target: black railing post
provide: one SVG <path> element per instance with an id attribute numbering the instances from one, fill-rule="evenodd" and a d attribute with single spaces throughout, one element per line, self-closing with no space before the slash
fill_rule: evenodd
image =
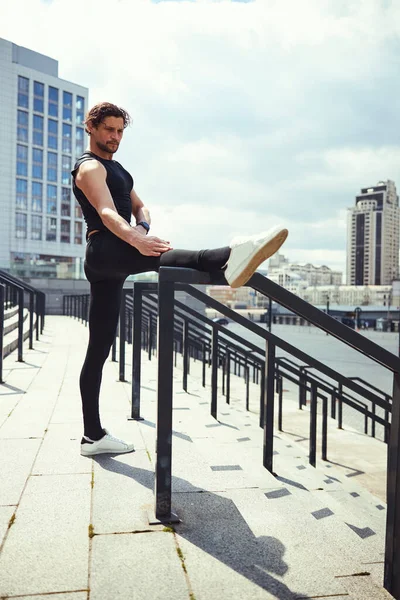
<path id="1" fill-rule="evenodd" d="M 90 294 L 86 295 L 86 308 L 85 306 L 86 314 L 86 325 L 87 327 L 89 322 L 90 306 Z"/>
<path id="2" fill-rule="evenodd" d="M 269 296 L 268 301 L 268 331 L 271 332 L 272 326 L 272 300 Z"/>
<path id="3" fill-rule="evenodd" d="M 211 414 L 213 418 L 217 419 L 217 406 L 218 384 L 218 330 L 217 326 L 213 326 L 212 331 L 212 350 L 211 348 L 212 358 L 211 389 Z"/>
<path id="4" fill-rule="evenodd" d="M 4 383 L 3 378 L 3 349 L 4 327 L 4 313 L 5 291 L 5 286 L 2 284 L 0 284 L 0 383 Z"/>
<path id="5" fill-rule="evenodd" d="M 269 472 L 273 473 L 273 442 L 274 420 L 274 381 L 275 359 L 275 345 L 269 340 L 266 345 L 266 359 L 265 380 L 264 413 L 265 417 L 264 422 L 263 464 L 264 466 Z"/>
<path id="6" fill-rule="evenodd" d="M 36 337 L 36 341 L 40 340 L 39 339 L 39 329 L 40 325 L 39 321 L 40 317 L 40 303 L 39 305 L 40 299 L 40 294 L 36 292 L 35 297 L 35 304 L 36 320 L 35 327 Z"/>
<path id="7" fill-rule="evenodd" d="M 206 383 L 206 345 L 204 341 L 202 343 L 202 387 L 205 387 Z"/>
<path id="8" fill-rule="evenodd" d="M 45 323 L 45 317 L 46 301 L 46 297 L 44 292 L 42 292 L 40 293 L 41 297 L 41 324 L 40 331 L 41 329 L 41 334 L 43 334 Z"/>
<path id="9" fill-rule="evenodd" d="M 393 597 L 397 599 L 400 598 L 400 550 L 399 546 L 400 534 L 400 373 L 394 371 L 393 384 L 392 419 L 388 450 L 387 493 L 387 511 L 386 534 L 384 581 L 384 586 Z"/>
<path id="10" fill-rule="evenodd" d="M 373 414 L 371 426 L 371 435 L 374 439 L 376 435 L 376 423 L 375 419 L 376 413 L 376 403 L 374 402 L 372 402 L 372 414 Z"/>
<path id="11" fill-rule="evenodd" d="M 174 322 L 174 282 L 162 281 L 162 273 L 160 273 L 158 287 L 158 377 L 157 400 L 157 428 L 156 451 L 155 486 L 155 511 L 156 519 L 163 522 L 172 522 L 178 519 L 171 511 L 171 481 L 172 433 L 173 383 L 173 344 Z"/>
<path id="12" fill-rule="evenodd" d="M 230 383 L 231 363 L 231 356 L 229 348 L 227 348 L 226 353 L 225 359 L 226 361 L 226 403 L 230 405 Z"/>
<path id="13" fill-rule="evenodd" d="M 389 442 L 390 432 L 389 414 L 389 410 L 387 409 L 385 409 L 385 418 L 384 437 L 384 442 L 387 443 Z M 390 399 L 386 398 L 387 401 L 390 401 L 388 400 Z"/>
<path id="14" fill-rule="evenodd" d="M 117 338 L 117 331 L 114 337 L 112 348 L 111 356 L 111 360 L 112 362 L 116 362 L 116 356 Z"/>
<path id="15" fill-rule="evenodd" d="M 20 287 L 18 290 L 18 362 L 23 362 L 23 337 L 24 315 L 24 290 Z"/>
<path id="16" fill-rule="evenodd" d="M 30 290 L 29 295 L 29 349 L 33 349 L 33 340 L 34 318 L 34 292 Z"/>
<path id="17" fill-rule="evenodd" d="M 336 419 L 336 390 L 334 390 L 331 395 L 331 417 L 332 419 Z"/>
<path id="18" fill-rule="evenodd" d="M 314 468 L 316 465 L 316 450 L 317 428 L 317 401 L 318 389 L 316 383 L 312 381 L 311 384 L 311 392 L 310 415 L 310 439 L 309 458 L 309 462 Z"/>
<path id="19" fill-rule="evenodd" d="M 278 395 L 279 393 L 278 400 L 278 427 L 279 431 L 283 431 L 283 426 L 282 422 L 283 418 L 283 380 L 281 376 L 279 376 L 278 379 Z"/>
<path id="20" fill-rule="evenodd" d="M 343 415 L 343 396 L 342 398 L 343 391 L 343 387 L 341 383 L 339 383 L 338 386 L 338 429 L 342 429 Z"/>
<path id="21" fill-rule="evenodd" d="M 259 421 L 259 425 L 262 429 L 264 427 L 265 415 L 265 391 L 266 373 L 266 369 L 267 361 L 263 361 L 265 362 L 261 364 L 260 383 L 260 398 Z"/>
<path id="22" fill-rule="evenodd" d="M 188 319 L 184 319 L 183 326 L 183 388 L 186 393 L 187 391 L 187 380 L 189 365 L 189 324 Z"/>
<path id="23" fill-rule="evenodd" d="M 246 364 L 245 370 L 245 374 L 246 394 L 246 411 L 249 411 L 249 399 L 250 375 L 250 367 L 247 365 Z"/>
<path id="24" fill-rule="evenodd" d="M 131 410 L 131 419 L 138 420 L 142 420 L 140 416 L 141 373 L 141 350 L 142 328 L 142 288 L 139 283 L 133 283 L 133 321 L 132 344 L 132 387 Z"/>
<path id="25" fill-rule="evenodd" d="M 307 391 L 306 388 L 306 376 L 304 371 L 304 367 L 300 367 L 299 388 L 299 409 L 302 410 L 302 407 L 307 405 L 306 404 Z"/>
<path id="26" fill-rule="evenodd" d="M 125 376 L 125 352 L 126 330 L 126 290 L 122 290 L 121 301 L 120 313 L 119 324 L 119 381 L 123 382 L 126 381 Z"/>
<path id="27" fill-rule="evenodd" d="M 327 461 L 327 445 L 328 423 L 328 401 L 327 397 L 323 397 L 322 400 L 322 456 L 322 460 Z"/>
<path id="28" fill-rule="evenodd" d="M 148 352 L 148 360 L 151 361 L 152 355 L 153 332 L 153 316 L 151 312 L 149 313 L 148 324 Z"/>

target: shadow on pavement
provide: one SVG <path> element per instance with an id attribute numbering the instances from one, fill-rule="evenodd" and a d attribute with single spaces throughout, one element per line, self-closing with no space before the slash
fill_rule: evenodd
<path id="1" fill-rule="evenodd" d="M 255 536 L 232 500 L 208 491 L 200 491 L 187 481 L 178 477 L 172 477 L 172 489 L 181 491 L 173 493 L 173 507 L 178 513 L 183 522 L 174 526 L 178 535 L 268 592 L 278 600 L 290 600 L 309 599 L 308 595 L 290 590 L 288 586 L 273 576 L 273 574 L 283 577 L 289 568 L 283 559 L 285 547 L 279 539 L 268 536 Z M 147 488 L 154 490 L 154 472 L 122 463 L 116 457 L 101 455 L 92 457 L 102 468 L 131 478 Z"/>

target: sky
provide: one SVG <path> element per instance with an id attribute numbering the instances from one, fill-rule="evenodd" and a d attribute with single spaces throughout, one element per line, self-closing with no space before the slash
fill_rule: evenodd
<path id="1" fill-rule="evenodd" d="M 278 224 L 289 229 L 289 236 L 281 252 L 294 262 L 310 262 L 345 271 L 347 212 L 360 188 L 375 185 L 378 181 L 393 179 L 400 189 L 400 120 L 398 107 L 400 67 L 400 2 L 396 0 L 11 0 L 0 0 L 0 37 L 58 59 L 60 77 L 89 88 L 89 104 L 107 100 L 126 108 L 133 118 L 116 157 L 133 175 L 136 192 L 149 208 L 152 216 L 152 233 L 170 241 L 174 248 L 201 248 L 226 246 L 233 236 L 257 233 Z"/>

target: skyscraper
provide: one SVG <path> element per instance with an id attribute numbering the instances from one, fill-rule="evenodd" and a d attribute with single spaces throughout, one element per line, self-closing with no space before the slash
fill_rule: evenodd
<path id="1" fill-rule="evenodd" d="M 81 276 L 84 238 L 84 230 L 81 211 L 71 193 L 71 169 L 76 157 L 82 153 L 84 148 L 84 116 L 87 105 L 88 89 L 58 78 L 58 61 L 5 40 L 0 39 L 0 207 L 0 267 L 9 269 L 13 273 L 20 276 L 77 277 Z"/>
<path id="2" fill-rule="evenodd" d="M 362 189 L 360 194 L 356 196 L 354 207 L 349 209 L 348 215 L 347 246 L 347 285 L 385 285 L 390 284 L 398 277 L 399 265 L 399 200 L 394 181 L 379 181 L 376 186 Z"/>

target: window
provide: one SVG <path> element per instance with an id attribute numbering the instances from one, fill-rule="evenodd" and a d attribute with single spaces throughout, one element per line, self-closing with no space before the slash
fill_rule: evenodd
<path id="1" fill-rule="evenodd" d="M 18 110 L 17 115 L 17 141 L 28 143 L 28 124 L 29 116 L 26 111 Z"/>
<path id="2" fill-rule="evenodd" d="M 75 238 L 74 240 L 75 244 L 82 244 L 82 235 L 83 227 L 82 222 L 75 222 Z"/>
<path id="3" fill-rule="evenodd" d="M 16 179 L 16 208 L 20 210 L 27 210 L 27 188 L 28 190 L 27 180 L 21 179 Z"/>
<path id="4" fill-rule="evenodd" d="M 38 179 L 42 179 L 43 177 L 43 151 L 39 149 L 33 147 L 32 152 L 32 177 Z"/>
<path id="5" fill-rule="evenodd" d="M 16 238 L 22 239 L 26 239 L 27 235 L 27 215 L 23 213 L 18 213 L 17 211 L 16 216 L 16 228 L 15 235 L 16 233 Z"/>
<path id="6" fill-rule="evenodd" d="M 61 232 L 60 241 L 63 243 L 70 243 L 70 221 L 68 220 L 61 219 Z"/>
<path id="7" fill-rule="evenodd" d="M 32 211 L 37 212 L 41 212 L 42 210 L 42 204 L 43 188 L 42 183 L 33 181 L 35 182 L 32 182 Z M 33 238 L 36 239 L 42 239 L 40 238 Z"/>
<path id="8" fill-rule="evenodd" d="M 29 79 L 18 75 L 18 107 L 27 108 L 29 107 Z"/>
<path id="9" fill-rule="evenodd" d="M 66 121 L 72 122 L 72 93 L 66 92 L 64 90 L 63 95 L 63 120 Z"/>
<path id="10" fill-rule="evenodd" d="M 76 200 L 75 207 L 75 219 L 79 218 L 80 220 L 83 217 L 81 208 L 77 201 Z"/>
<path id="11" fill-rule="evenodd" d="M 36 81 L 34 81 L 34 112 L 38 112 L 43 114 L 44 110 L 44 84 Z"/>
<path id="12" fill-rule="evenodd" d="M 67 188 L 63 187 L 62 190 L 61 211 L 61 216 L 67 216 L 69 217 L 71 213 L 71 192 L 70 188 Z"/>
<path id="13" fill-rule="evenodd" d="M 82 125 L 84 121 L 84 98 L 80 96 L 76 96 L 76 124 L 78 125 Z"/>
<path id="14" fill-rule="evenodd" d="M 51 149 L 57 150 L 58 148 L 58 122 L 52 119 L 48 119 L 48 147 Z"/>
<path id="15" fill-rule="evenodd" d="M 70 184 L 71 176 L 71 160 L 70 156 L 62 155 L 62 184 L 64 185 L 68 185 Z"/>
<path id="16" fill-rule="evenodd" d="M 57 187 L 51 184 L 47 185 L 47 213 L 50 214 L 56 214 L 57 212 Z"/>
<path id="17" fill-rule="evenodd" d="M 27 166 L 28 158 L 28 150 L 27 146 L 22 146 L 24 145 L 17 144 L 17 175 L 27 177 L 28 171 L 28 164 Z"/>
<path id="18" fill-rule="evenodd" d="M 43 131 L 44 121 L 43 117 L 37 115 L 33 115 L 33 143 L 34 145 L 43 146 Z"/>
<path id="19" fill-rule="evenodd" d="M 84 146 L 84 129 L 80 127 L 76 127 L 76 156 L 79 157 L 83 154 Z"/>
<path id="20" fill-rule="evenodd" d="M 42 217 L 38 215 L 32 215 L 31 218 L 31 239 L 34 240 L 41 240 L 42 238 Z"/>
<path id="21" fill-rule="evenodd" d="M 70 154 L 72 151 L 72 126 L 68 124 L 64 123 L 63 122 L 62 129 L 63 136 L 62 141 L 62 151 Z"/>
<path id="22" fill-rule="evenodd" d="M 58 115 L 59 91 L 58 89 L 50 86 L 49 88 L 48 95 L 48 112 L 49 116 L 56 117 L 57 119 Z"/>
<path id="23" fill-rule="evenodd" d="M 48 154 L 47 175 L 47 180 L 52 182 L 56 182 L 57 180 L 57 167 L 58 157 L 57 153 L 51 152 L 49 150 Z"/>
<path id="24" fill-rule="evenodd" d="M 57 225 L 57 218 L 47 217 L 46 222 L 46 241 L 56 241 Z"/>

